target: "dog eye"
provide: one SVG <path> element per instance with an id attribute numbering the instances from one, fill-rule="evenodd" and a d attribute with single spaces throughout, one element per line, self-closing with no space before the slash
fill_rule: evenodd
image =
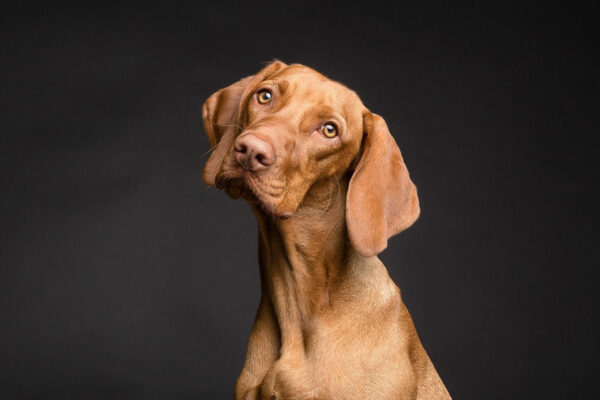
<path id="1" fill-rule="evenodd" d="M 333 138 L 337 136 L 337 129 L 334 125 L 330 123 L 326 123 L 321 126 L 321 131 L 325 137 L 329 138 Z"/>
<path id="2" fill-rule="evenodd" d="M 264 89 L 257 92 L 257 99 L 260 104 L 266 104 L 270 102 L 272 98 L 272 96 L 271 92 L 265 89 Z"/>

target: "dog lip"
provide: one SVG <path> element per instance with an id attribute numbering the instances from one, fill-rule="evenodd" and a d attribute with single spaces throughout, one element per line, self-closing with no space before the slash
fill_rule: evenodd
<path id="1" fill-rule="evenodd" d="M 259 173 L 248 170 L 244 170 L 241 166 L 237 165 L 235 167 L 222 170 L 215 180 L 215 185 L 218 189 L 225 190 L 228 194 L 234 198 L 242 197 L 249 202 L 258 205 L 261 209 L 277 218 L 284 220 L 292 217 L 294 213 L 290 211 L 276 212 L 276 204 L 281 197 L 285 192 L 285 183 L 281 182 L 267 183 L 262 180 Z"/>
<path id="2" fill-rule="evenodd" d="M 217 188 L 222 190 L 227 188 L 227 187 L 235 178 L 220 174 L 216 177 L 215 181 L 215 185 Z"/>

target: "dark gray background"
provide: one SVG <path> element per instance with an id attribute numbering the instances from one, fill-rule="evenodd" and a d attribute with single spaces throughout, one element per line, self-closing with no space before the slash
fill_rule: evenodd
<path id="1" fill-rule="evenodd" d="M 558 398 L 591 398 L 599 353 L 597 207 L 591 193 L 597 186 L 597 147 L 592 147 L 592 135 L 598 135 L 598 42 L 593 32 L 599 9 L 559 3 L 530 4 L 415 6 L 400 3 L 384 7 L 370 1 L 356 6 L 321 3 L 291 6 L 261 3 L 170 6 L 135 5 L 70 7 L 22 2 L 0 9 L 1 54 L 0 225 L 0 397 L 6 399 L 122 399 L 228 399 L 241 366 L 259 292 L 256 224 L 247 206 L 201 184 L 201 170 L 209 147 L 202 128 L 201 104 L 212 92 L 256 71 L 272 58 L 307 64 L 356 90 L 369 108 L 385 117 L 400 147 L 420 195 L 422 215 L 412 228 L 393 239 L 381 257 L 402 291 L 423 343 L 455 399 Z"/>

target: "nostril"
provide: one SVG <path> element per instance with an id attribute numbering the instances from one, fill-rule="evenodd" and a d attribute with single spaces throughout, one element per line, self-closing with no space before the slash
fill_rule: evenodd
<path id="1" fill-rule="evenodd" d="M 256 155 L 255 157 L 257 161 L 263 164 L 264 164 L 264 158 L 263 154 L 259 154 L 261 153 L 257 154 Z"/>
<path id="2" fill-rule="evenodd" d="M 235 151 L 238 152 L 242 153 L 246 153 L 247 149 L 247 146 L 243 143 L 239 143 L 238 141 L 235 146 Z"/>

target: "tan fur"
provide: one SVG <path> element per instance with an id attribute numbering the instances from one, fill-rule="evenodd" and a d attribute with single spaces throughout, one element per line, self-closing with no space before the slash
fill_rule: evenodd
<path id="1" fill-rule="evenodd" d="M 255 75 L 244 79 L 212 95 L 204 105 L 205 130 L 214 150 L 205 167 L 203 175 L 205 183 L 223 188 L 233 198 L 242 197 L 249 201 L 259 223 L 259 259 L 262 295 L 249 342 L 244 366 L 235 386 L 235 400 L 314 399 L 450 399 L 449 395 L 420 342 L 399 290 L 376 255 L 386 247 L 388 238 L 410 226 L 419 215 L 418 197 L 399 150 L 383 119 L 367 110 L 354 92 L 307 67 L 274 62 Z M 273 147 L 276 156 L 274 164 L 260 171 L 245 170 L 234 158 L 236 140 L 247 135 L 253 135 Z M 328 139 L 318 130 L 322 124 L 332 121 L 338 126 L 339 136 Z M 271 89 L 273 97 L 268 105 L 260 104 L 255 97 L 258 90 Z"/>

